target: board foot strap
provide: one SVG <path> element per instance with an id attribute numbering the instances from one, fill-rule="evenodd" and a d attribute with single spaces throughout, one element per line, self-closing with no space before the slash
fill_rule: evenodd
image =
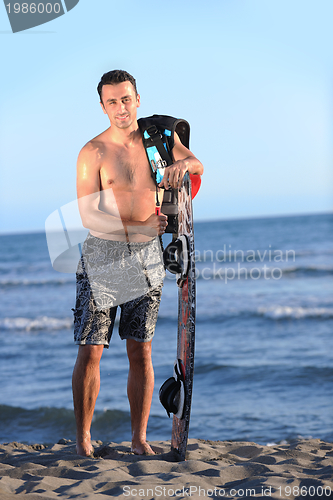
<path id="1" fill-rule="evenodd" d="M 173 377 L 171 377 L 164 382 L 161 387 L 159 393 L 159 398 L 161 403 L 166 410 L 169 417 L 171 412 L 172 413 L 181 420 L 184 416 L 185 398 L 185 371 L 181 359 L 175 360 Z"/>
<path id="2" fill-rule="evenodd" d="M 177 239 L 171 242 L 166 248 L 163 253 L 163 257 L 165 268 L 172 274 L 176 274 L 177 279 L 177 283 L 180 288 L 188 275 L 190 264 L 190 249 L 189 240 L 186 235 L 180 235 Z"/>

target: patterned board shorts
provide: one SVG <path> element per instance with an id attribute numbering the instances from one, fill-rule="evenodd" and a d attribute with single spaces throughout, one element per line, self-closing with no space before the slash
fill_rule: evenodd
<path id="1" fill-rule="evenodd" d="M 118 305 L 121 309 L 121 314 L 119 326 L 119 334 L 122 339 L 134 339 L 140 342 L 146 342 L 151 340 L 154 334 L 162 292 L 163 280 L 165 274 L 160 246 L 158 238 L 144 243 L 130 243 L 100 239 L 89 234 L 82 248 L 82 256 L 78 266 L 76 277 L 76 303 L 74 311 L 74 340 L 76 344 L 83 345 L 88 344 L 109 346 L 114 324 Z"/>

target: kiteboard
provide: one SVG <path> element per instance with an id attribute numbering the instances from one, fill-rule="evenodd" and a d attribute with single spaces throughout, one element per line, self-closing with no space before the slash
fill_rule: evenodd
<path id="1" fill-rule="evenodd" d="M 201 181 L 200 176 L 191 175 L 187 172 L 184 177 L 181 189 L 169 189 L 164 192 L 162 207 L 157 204 L 156 209 L 156 215 L 162 213 L 168 217 L 168 224 L 166 232 L 172 234 L 172 240 L 163 252 L 164 263 L 167 270 L 176 275 L 176 281 L 178 289 L 178 309 L 177 352 L 173 375 L 160 388 L 159 397 L 169 416 L 173 412 L 171 447 L 178 460 L 185 460 L 190 419 L 193 382 L 195 337 L 195 310 L 196 304 L 195 281 L 195 259 L 192 200 L 198 191 Z M 152 174 L 157 185 L 162 181 L 165 167 L 174 163 L 172 151 L 175 131 L 184 145 L 189 149 L 189 142 L 190 128 L 188 122 L 184 120 L 162 115 L 156 115 L 138 120 L 147 157 L 152 169 Z"/>
<path id="2" fill-rule="evenodd" d="M 166 269 L 176 275 L 176 281 L 178 289 L 178 320 L 177 343 L 177 355 L 175 363 L 173 376 L 164 383 L 160 390 L 160 399 L 168 414 L 173 413 L 173 420 L 171 442 L 171 448 L 178 460 L 185 460 L 189 429 L 193 384 L 195 341 L 195 321 L 196 299 L 195 270 L 195 256 L 191 184 L 190 176 L 186 172 L 181 190 L 177 192 L 178 200 L 178 222 L 176 231 L 173 235 L 173 240 L 166 248 L 164 252 L 164 258 Z"/>
<path id="3" fill-rule="evenodd" d="M 185 395 L 182 419 L 174 413 L 172 430 L 171 447 L 179 456 L 181 460 L 185 460 L 189 428 L 193 385 L 194 363 L 195 341 L 195 321 L 196 301 L 195 266 L 195 255 L 191 187 L 190 175 L 186 174 L 184 184 L 178 195 L 178 239 L 182 240 L 183 249 L 184 255 L 182 256 L 183 266 L 183 272 L 176 275 L 178 290 L 178 323 L 177 346 L 177 360 L 181 360 L 181 367 L 184 377 L 184 389 Z"/>

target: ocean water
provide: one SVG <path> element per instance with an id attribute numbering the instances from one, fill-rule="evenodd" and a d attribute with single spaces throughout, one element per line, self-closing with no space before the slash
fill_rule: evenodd
<path id="1" fill-rule="evenodd" d="M 292 440 L 300 436 L 333 440 L 333 214 L 195 223 L 197 282 L 197 313 L 194 391 L 189 437 L 216 440 L 249 440 L 262 444 Z M 50 263 L 45 234 L 0 235 L 1 250 L 0 267 L 0 442 L 19 441 L 30 443 L 52 443 L 62 438 L 75 439 L 75 426 L 72 406 L 71 375 L 78 348 L 73 344 L 72 313 L 75 297 L 75 275 L 55 272 Z M 101 364 L 101 390 L 97 402 L 92 429 L 92 439 L 119 441 L 130 439 L 130 420 L 126 389 L 128 365 L 124 342 L 119 339 L 116 327 L 109 350 L 104 351 Z M 170 440 L 172 422 L 158 401 L 158 388 L 171 375 L 176 352 L 177 318 L 177 291 L 173 276 L 166 277 L 153 347 L 153 359 L 155 370 L 155 388 L 148 430 L 148 440 Z"/>

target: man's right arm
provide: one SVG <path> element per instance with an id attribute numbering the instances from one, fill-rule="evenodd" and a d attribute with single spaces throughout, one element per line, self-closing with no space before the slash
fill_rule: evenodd
<path id="1" fill-rule="evenodd" d="M 88 229 L 103 233 L 112 233 L 121 231 L 124 234 L 123 224 L 120 218 L 106 213 L 99 209 L 100 199 L 100 192 L 101 188 L 99 170 L 100 172 L 99 148 L 89 141 L 82 149 L 78 157 L 77 166 L 77 192 L 79 209 L 83 226 Z"/>

